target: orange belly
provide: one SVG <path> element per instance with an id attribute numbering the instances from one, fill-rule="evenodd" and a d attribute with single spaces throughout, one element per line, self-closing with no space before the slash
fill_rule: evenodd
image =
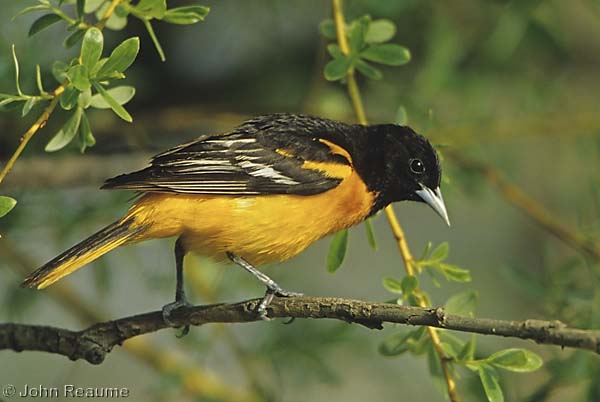
<path id="1" fill-rule="evenodd" d="M 148 193 L 138 200 L 126 215 L 135 217 L 136 224 L 146 225 L 147 229 L 136 241 L 174 236 L 181 236 L 186 250 L 221 260 L 226 258 L 225 252 L 230 251 L 256 265 L 286 260 L 298 254 L 315 241 L 327 235 L 356 224 L 367 218 L 376 195 L 368 192 L 360 177 L 353 172 L 335 188 L 320 194 L 310 196 L 290 195 L 234 196 L 216 196 L 162 193 Z"/>

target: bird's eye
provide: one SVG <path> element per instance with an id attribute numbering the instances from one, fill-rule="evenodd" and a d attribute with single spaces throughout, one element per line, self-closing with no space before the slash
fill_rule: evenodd
<path id="1" fill-rule="evenodd" d="M 416 174 L 420 174 L 424 173 L 425 169 L 424 165 L 421 160 L 417 159 L 413 159 L 409 161 L 409 166 L 412 172 Z"/>

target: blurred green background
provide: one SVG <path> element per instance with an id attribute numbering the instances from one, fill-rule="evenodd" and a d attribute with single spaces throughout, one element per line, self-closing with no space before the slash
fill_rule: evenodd
<path id="1" fill-rule="evenodd" d="M 27 272 L 126 212 L 131 193 L 98 191 L 103 179 L 144 166 L 149 155 L 205 133 L 229 130 L 249 116 L 274 112 L 306 113 L 352 122 L 356 119 L 343 85 L 327 82 L 321 73 L 329 57 L 317 26 L 331 15 L 330 2 L 314 0 L 204 1 L 212 9 L 205 22 L 190 26 L 156 25 L 168 61 L 161 63 L 141 23 L 133 21 L 122 31 L 104 31 L 108 49 L 133 34 L 142 37 L 141 55 L 126 75 L 138 92 L 127 108 L 134 117 L 133 125 L 125 123 L 109 111 L 93 111 L 89 118 L 98 143 L 82 156 L 75 145 L 53 155 L 42 152 L 52 133 L 63 123 L 66 116 L 59 111 L 35 137 L 0 190 L 20 201 L 16 209 L 0 221 L 0 322 L 20 322 L 80 329 L 98 318 L 85 312 L 86 305 L 106 319 L 154 310 L 171 301 L 174 286 L 173 241 L 156 241 L 117 250 L 63 281 L 56 291 L 35 292 L 17 287 Z M 401 68 L 384 68 L 382 81 L 359 80 L 370 122 L 394 122 L 401 106 L 406 110 L 409 124 L 445 149 L 489 163 L 565 224 L 598 244 L 600 201 L 600 3 L 596 0 L 561 0 L 357 1 L 345 2 L 347 20 L 365 14 L 394 21 L 398 28 L 394 41 L 410 48 L 413 61 Z M 426 359 L 405 355 L 389 359 L 378 354 L 377 345 L 399 329 L 389 324 L 382 332 L 336 322 L 298 320 L 287 326 L 280 321 L 195 328 L 183 339 L 176 339 L 173 331 L 164 331 L 132 341 L 127 349 L 117 347 L 99 367 L 43 353 L 0 352 L 0 384 L 59 386 L 66 383 L 82 386 L 122 386 L 130 388 L 130 401 L 220 400 L 341 401 L 444 400 L 428 373 Z M 600 327 L 600 265 L 556 239 L 505 200 L 488 181 L 455 165 L 446 157 L 443 189 L 452 224 L 449 229 L 425 206 L 405 202 L 395 207 L 416 256 L 430 242 L 450 241 L 452 263 L 471 269 L 473 280 L 468 284 L 444 283 L 439 289 L 423 277 L 423 285 L 432 295 L 436 306 L 461 289 L 477 289 L 480 297 L 477 316 L 504 319 L 559 319 L 578 327 Z M 324 270 L 330 238 L 322 240 L 294 260 L 265 270 L 285 288 L 317 295 L 384 301 L 392 297 L 381 285 L 382 276 L 403 276 L 402 262 L 384 215 L 373 219 L 380 249 L 369 248 L 363 225 L 350 230 L 350 248 L 343 267 L 333 275 Z M 488 354 L 508 346 L 526 347 L 539 353 L 548 364 L 533 374 L 501 374 L 507 401 L 600 401 L 600 359 L 589 354 L 510 339 L 478 337 L 481 353 Z M 34 1 L 3 0 L 0 11 L 0 92 L 14 92 L 14 74 L 10 47 L 14 42 L 21 65 L 22 86 L 26 92 L 34 92 L 35 64 L 40 63 L 47 90 L 55 85 L 50 69 L 53 60 L 69 60 L 77 51 L 63 49 L 64 25 L 58 24 L 28 39 L 27 30 L 37 15 L 29 14 L 12 21 L 11 16 Z M 188 257 L 185 268 L 192 303 L 240 300 L 261 295 L 264 290 L 242 270 Z M 0 161 L 4 163 L 41 110 L 37 108 L 23 120 L 18 112 L 0 113 Z M 475 375 L 462 371 L 458 389 L 466 402 L 485 399 Z M 169 1 L 170 6 L 189 4 L 183 1 Z"/>

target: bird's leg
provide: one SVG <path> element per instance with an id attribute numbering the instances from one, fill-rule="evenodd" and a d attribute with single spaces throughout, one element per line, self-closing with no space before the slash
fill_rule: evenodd
<path id="1" fill-rule="evenodd" d="M 181 307 L 191 306 L 187 300 L 185 294 L 183 274 L 183 261 L 186 253 L 180 237 L 176 242 L 174 251 L 175 255 L 176 269 L 176 286 L 175 301 L 162 307 L 162 313 L 164 322 L 171 326 L 175 327 L 175 324 L 170 320 L 170 316 L 173 311 Z M 185 325 L 179 337 L 185 336 L 189 331 L 189 325 Z"/>
<path id="2" fill-rule="evenodd" d="M 293 292 L 285 290 L 278 285 L 275 281 L 265 274 L 257 269 L 247 261 L 231 252 L 227 252 L 226 254 L 231 261 L 240 266 L 250 273 L 267 287 L 265 295 L 257 307 L 257 313 L 262 320 L 269 320 L 267 313 L 267 308 L 273 299 L 274 296 L 287 297 L 298 297 L 304 295 L 301 293 Z"/>

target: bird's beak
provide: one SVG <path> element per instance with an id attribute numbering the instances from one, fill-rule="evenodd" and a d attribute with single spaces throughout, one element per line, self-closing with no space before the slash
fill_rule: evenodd
<path id="1" fill-rule="evenodd" d="M 449 227 L 450 225 L 449 218 L 443 198 L 439 187 L 433 190 L 421 184 L 422 189 L 416 191 L 416 194 L 423 199 L 423 201 L 429 205 L 445 222 Z"/>

